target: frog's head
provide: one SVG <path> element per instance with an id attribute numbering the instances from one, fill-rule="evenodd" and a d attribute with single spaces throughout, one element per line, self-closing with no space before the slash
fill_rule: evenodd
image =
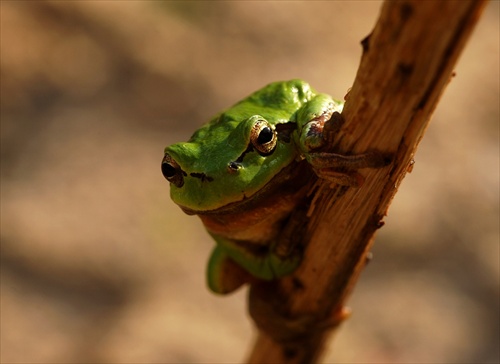
<path id="1" fill-rule="evenodd" d="M 296 127 L 296 112 L 316 95 L 306 82 L 298 80 L 283 82 L 275 82 L 264 87 L 217 116 L 194 133 L 188 142 L 175 144 L 166 148 L 162 164 L 163 175 L 170 182 L 172 200 L 189 213 L 195 213 L 214 210 L 250 198 L 264 187 L 284 168 L 294 161 L 298 154 L 291 134 Z"/>
<path id="2" fill-rule="evenodd" d="M 166 148 L 162 164 L 162 173 L 171 184 L 171 198 L 186 211 L 193 213 L 212 210 L 249 198 L 269 182 L 276 173 L 294 160 L 295 154 L 290 139 L 286 140 L 278 135 L 277 127 L 260 115 L 253 115 L 241 121 L 231 120 L 227 113 L 220 116 L 197 131 L 188 142 L 175 144 Z"/>

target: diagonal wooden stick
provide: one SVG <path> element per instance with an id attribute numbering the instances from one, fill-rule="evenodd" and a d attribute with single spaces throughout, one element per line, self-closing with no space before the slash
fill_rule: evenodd
<path id="1" fill-rule="evenodd" d="M 393 154 L 392 163 L 386 168 L 360 171 L 367 179 L 361 188 L 332 187 L 320 180 L 310 187 L 314 192 L 308 214 L 307 229 L 304 239 L 307 247 L 303 263 L 293 275 L 275 282 L 253 286 L 250 295 L 250 312 L 260 331 L 248 363 L 311 363 L 317 360 L 330 333 L 345 318 L 344 303 L 354 286 L 363 268 L 374 237 L 401 182 L 410 167 L 418 144 L 423 136 L 429 120 L 445 87 L 453 75 L 453 68 L 477 21 L 486 2 L 471 0 L 455 1 L 441 0 L 431 1 L 409 0 L 405 1 L 386 1 L 382 7 L 380 17 L 372 34 L 363 41 L 363 57 L 352 89 L 347 96 L 343 115 L 346 121 L 334 140 L 334 150 L 347 154 L 353 154 L 376 150 Z"/>

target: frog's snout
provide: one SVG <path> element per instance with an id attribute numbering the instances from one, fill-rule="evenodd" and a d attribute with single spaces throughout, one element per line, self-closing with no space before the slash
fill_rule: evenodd
<path id="1" fill-rule="evenodd" d="M 186 174 L 181 168 L 177 162 L 167 153 L 165 153 L 161 165 L 162 174 L 168 181 L 174 185 L 179 188 L 184 185 L 184 177 Z"/>

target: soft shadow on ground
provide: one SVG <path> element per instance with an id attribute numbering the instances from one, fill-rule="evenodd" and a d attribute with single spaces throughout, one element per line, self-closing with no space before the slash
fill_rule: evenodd
<path id="1" fill-rule="evenodd" d="M 205 264 L 213 244 L 196 217 L 187 217 L 168 198 L 168 185 L 159 171 L 164 146 L 185 139 L 211 115 L 271 81 L 301 77 L 318 89 L 342 99 L 353 81 L 361 52 L 359 41 L 371 30 L 379 10 L 379 2 L 55 2 L 2 1 L 1 10 L 1 360 L 6 363 L 103 362 L 241 362 L 249 350 L 254 332 L 246 314 L 245 291 L 223 298 L 210 295 L 204 284 Z M 367 268 L 350 302 L 355 314 L 339 331 L 327 356 L 327 362 L 498 362 L 499 210 L 499 160 L 498 139 L 499 111 L 499 37 L 498 2 L 491 3 L 473 36 L 417 154 L 414 171 L 406 177 L 375 244 L 374 259 Z"/>

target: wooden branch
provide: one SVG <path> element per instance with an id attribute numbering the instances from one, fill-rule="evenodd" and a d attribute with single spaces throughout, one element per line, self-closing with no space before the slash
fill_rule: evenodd
<path id="1" fill-rule="evenodd" d="M 392 163 L 383 169 L 366 169 L 360 172 L 367 178 L 362 188 L 331 187 L 327 182 L 319 180 L 311 188 L 314 192 L 308 214 L 305 257 L 303 263 L 293 275 L 274 282 L 252 286 L 249 305 L 251 314 L 261 332 L 248 361 L 252 363 L 311 363 L 318 359 L 328 335 L 346 316 L 343 306 L 364 265 L 376 231 L 382 224 L 382 220 L 397 189 L 412 163 L 412 158 L 428 124 L 429 119 L 445 87 L 452 76 L 453 67 L 484 7 L 485 1 L 464 0 L 460 1 L 437 0 L 433 1 L 385 1 L 374 32 L 362 42 L 364 51 L 354 85 L 347 96 L 343 115 L 346 121 L 335 140 L 334 150 L 344 154 L 355 154 L 373 150 L 393 154 Z"/>

